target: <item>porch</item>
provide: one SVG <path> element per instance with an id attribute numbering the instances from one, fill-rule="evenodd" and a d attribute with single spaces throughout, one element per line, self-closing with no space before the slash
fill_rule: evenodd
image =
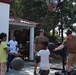
<path id="1" fill-rule="evenodd" d="M 19 18 L 10 17 L 9 24 L 9 26 L 10 38 L 11 39 L 15 30 L 24 29 L 29 29 L 30 31 L 30 35 L 29 39 L 30 43 L 29 41 L 30 44 L 29 49 L 29 60 L 33 60 L 34 58 L 34 30 L 37 25 L 39 25 L 39 24 L 34 22 L 23 19 Z"/>

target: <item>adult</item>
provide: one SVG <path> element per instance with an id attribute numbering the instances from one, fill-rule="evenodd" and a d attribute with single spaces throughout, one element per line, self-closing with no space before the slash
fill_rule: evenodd
<path id="1" fill-rule="evenodd" d="M 48 42 L 48 38 L 44 36 L 44 31 L 45 30 L 41 29 L 39 31 L 39 36 L 36 37 L 34 42 L 35 44 L 35 58 L 36 60 L 36 55 L 39 50 L 41 50 L 41 42 Z M 38 64 L 37 64 L 35 59 L 34 66 L 34 74 L 36 74 L 36 69 Z"/>
<path id="2" fill-rule="evenodd" d="M 18 41 L 17 43 L 16 38 L 13 34 L 12 38 L 13 39 L 8 42 L 8 46 L 10 47 L 10 52 L 16 54 L 18 53 L 18 47 L 17 49 L 18 45 Z M 11 61 L 16 57 L 14 55 L 8 55 L 8 59 L 7 66 L 7 73 L 9 70 L 10 65 Z"/>
<path id="3" fill-rule="evenodd" d="M 66 45 L 68 53 L 66 64 L 67 66 L 68 75 L 71 75 L 71 65 L 75 62 L 76 58 L 76 38 L 73 34 L 72 36 L 72 30 L 70 29 L 68 29 L 66 33 L 67 37 L 63 42 L 61 45 L 56 48 L 55 49 L 54 51 L 60 50 L 64 48 Z"/>

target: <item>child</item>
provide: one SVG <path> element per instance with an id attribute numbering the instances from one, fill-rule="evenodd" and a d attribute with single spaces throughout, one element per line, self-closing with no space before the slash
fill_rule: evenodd
<path id="1" fill-rule="evenodd" d="M 41 45 L 41 49 L 37 54 L 37 58 L 36 62 L 39 63 L 40 71 L 39 70 L 40 75 L 48 75 L 49 73 L 50 67 L 49 60 L 50 52 L 47 48 L 48 44 L 48 42 L 42 42 Z"/>
<path id="2" fill-rule="evenodd" d="M 5 43 L 7 35 L 5 33 L 1 33 L 0 36 L 0 75 L 5 75 L 6 71 L 6 61 L 7 63 L 6 57 L 6 53 L 12 55 L 19 56 L 19 54 L 14 54 L 9 52 L 7 48 L 7 44 Z"/>

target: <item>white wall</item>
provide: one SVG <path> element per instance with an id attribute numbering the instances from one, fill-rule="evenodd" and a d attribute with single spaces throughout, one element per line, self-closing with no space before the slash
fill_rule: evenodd
<path id="1" fill-rule="evenodd" d="M 7 35 L 7 39 L 8 41 L 9 28 L 9 12 L 10 4 L 2 3 L 0 1 L 0 33 L 5 32 Z"/>

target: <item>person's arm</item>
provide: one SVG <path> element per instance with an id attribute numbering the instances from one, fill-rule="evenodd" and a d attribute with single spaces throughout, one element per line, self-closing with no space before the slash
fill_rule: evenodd
<path id="1" fill-rule="evenodd" d="M 10 40 L 7 44 L 7 46 L 10 46 Z"/>
<path id="2" fill-rule="evenodd" d="M 18 42 L 16 41 L 17 42 L 16 47 L 18 47 Z"/>
<path id="3" fill-rule="evenodd" d="M 17 56 L 19 56 L 19 54 L 15 54 L 10 52 L 11 51 L 8 51 L 7 47 L 3 49 L 5 50 L 7 54 Z"/>
<path id="4" fill-rule="evenodd" d="M 38 42 L 38 37 L 37 35 L 34 41 L 35 44 L 39 43 Z"/>
<path id="5" fill-rule="evenodd" d="M 19 51 L 17 50 L 18 48 L 18 42 L 16 40 L 16 51 Z"/>
<path id="6" fill-rule="evenodd" d="M 40 50 L 37 54 L 36 59 L 36 63 L 39 63 L 41 60 L 41 53 Z"/>
<path id="7" fill-rule="evenodd" d="M 1 43 L 3 49 L 5 50 L 7 54 L 18 56 L 19 56 L 19 54 L 15 54 L 10 52 L 7 48 L 7 44 L 4 42 Z"/>
<path id="8" fill-rule="evenodd" d="M 54 49 L 54 51 L 60 50 L 64 48 L 64 45 L 62 43 L 61 45 Z"/>
<path id="9" fill-rule="evenodd" d="M 37 49 L 38 39 L 38 35 L 35 39 L 34 44 L 35 52 Z"/>

